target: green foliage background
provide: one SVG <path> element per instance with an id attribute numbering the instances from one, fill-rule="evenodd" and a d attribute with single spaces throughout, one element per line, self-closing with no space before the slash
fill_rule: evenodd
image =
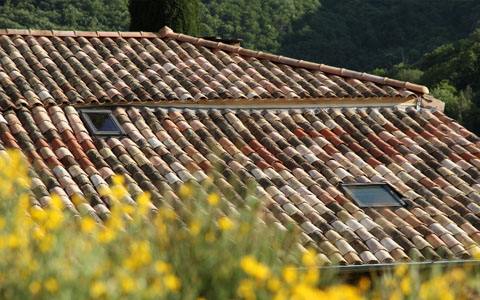
<path id="1" fill-rule="evenodd" d="M 157 31 L 165 25 L 169 25 L 174 31 L 191 35 L 199 35 L 199 0 L 166 0 L 162 1 L 154 0 L 129 0 L 129 10 L 131 19 L 130 26 L 130 31 Z"/>
<path id="2" fill-rule="evenodd" d="M 431 52 L 427 53 L 415 63 L 410 65 L 401 63 L 396 65 L 389 69 L 377 69 L 373 71 L 379 75 L 392 77 L 407 81 L 420 83 L 430 87 L 431 94 L 446 103 L 446 113 L 460 122 L 465 126 L 476 133 L 480 133 L 480 118 L 477 117 L 480 113 L 480 29 L 477 29 L 467 37 L 458 41 L 442 45 L 436 48 Z"/>
<path id="3" fill-rule="evenodd" d="M 202 24 L 201 29 L 202 34 L 208 36 L 219 36 L 227 38 L 240 38 L 244 40 L 243 46 L 248 48 L 277 53 L 283 48 L 282 43 L 283 39 L 288 35 L 294 34 L 292 26 L 294 21 L 298 21 L 309 12 L 314 11 L 320 7 L 319 0 L 210 0 L 203 0 L 201 7 Z"/>
<path id="4" fill-rule="evenodd" d="M 475 132 L 480 132 L 480 118 L 475 117 L 480 111 L 480 82 L 479 78 L 480 31 L 476 30 L 480 25 L 480 2 L 473 0 L 381 0 L 249 0 L 208 0 L 190 1 L 182 0 L 169 7 L 170 15 L 177 13 L 181 4 L 186 2 L 190 14 L 197 9 L 201 21 L 192 28 L 176 29 L 181 32 L 198 32 L 198 36 L 220 36 L 226 38 L 241 38 L 245 47 L 297 58 L 386 76 L 427 85 L 434 96 L 447 102 L 446 112 Z M 152 21 L 145 24 L 130 23 L 129 0 L 0 0 L 0 28 L 15 28 L 81 30 L 143 30 L 155 31 L 161 17 L 156 13 L 154 7 L 145 13 L 145 19 Z M 158 8 L 170 1 L 130 0 L 139 3 L 153 3 Z M 167 20 L 173 25 L 178 18 Z"/>
<path id="5" fill-rule="evenodd" d="M 0 28 L 18 28 L 41 29 L 74 30 L 114 30 L 112 31 L 128 30 L 130 19 L 127 8 L 128 0 L 91 0 L 87 1 L 83 0 L 0 0 Z"/>

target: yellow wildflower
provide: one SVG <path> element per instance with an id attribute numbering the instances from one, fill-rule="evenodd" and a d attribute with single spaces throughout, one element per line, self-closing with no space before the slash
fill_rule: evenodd
<path id="1" fill-rule="evenodd" d="M 308 249 L 307 251 L 302 254 L 302 264 L 307 267 L 312 267 L 316 265 L 316 254 L 314 250 L 312 249 Z"/>
<path id="2" fill-rule="evenodd" d="M 297 270 L 293 267 L 295 266 L 288 265 L 290 266 L 286 266 L 282 271 L 282 276 L 286 283 L 287 283 L 290 285 L 291 285 L 296 282 L 298 274 L 297 275 Z"/>
<path id="3" fill-rule="evenodd" d="M 220 198 L 218 194 L 216 192 L 212 192 L 214 193 L 210 193 L 207 197 L 207 200 L 210 205 L 215 206 L 218 204 Z"/>
<path id="4" fill-rule="evenodd" d="M 1 217 L 0 218 L 0 230 L 2 230 L 5 226 L 6 222 L 5 218 Z"/>
<path id="5" fill-rule="evenodd" d="M 151 255 L 150 246 L 148 242 L 149 241 L 144 241 L 140 242 L 133 242 L 132 246 L 131 247 L 131 251 L 132 255 L 130 257 L 131 260 L 134 268 L 137 268 L 147 264 L 151 261 Z"/>
<path id="6" fill-rule="evenodd" d="M 456 268 L 452 270 L 449 275 L 450 275 L 451 280 L 455 282 L 463 282 L 466 278 L 465 270 L 464 270 L 460 268 Z"/>
<path id="7" fill-rule="evenodd" d="M 35 228 L 33 231 L 33 238 L 38 241 L 42 240 L 45 236 L 45 230 L 41 228 Z"/>
<path id="8" fill-rule="evenodd" d="M 158 235 L 164 237 L 162 238 L 167 238 L 168 236 L 166 235 L 167 227 L 167 226 L 161 217 L 157 217 L 154 222 L 155 225 L 157 229 L 157 233 Z"/>
<path id="9" fill-rule="evenodd" d="M 42 286 L 41 286 L 40 282 L 36 281 L 32 281 L 34 282 L 31 282 L 29 286 L 29 290 L 32 295 L 35 295 L 39 293 L 41 289 Z"/>
<path id="10" fill-rule="evenodd" d="M 179 279 L 175 275 L 171 274 L 167 275 L 166 275 L 164 279 L 165 285 L 169 290 L 174 291 L 174 292 L 179 290 L 181 286 L 181 283 Z"/>
<path id="11" fill-rule="evenodd" d="M 292 290 L 293 294 L 292 298 L 305 299 L 317 299 L 315 289 L 305 284 L 301 283 L 296 285 L 295 285 Z"/>
<path id="12" fill-rule="evenodd" d="M 338 285 L 332 286 L 326 289 L 326 296 L 323 298 L 330 299 L 351 299 L 360 300 L 365 299 L 360 296 L 359 291 L 358 289 L 353 286 L 346 284 L 342 284 Z"/>
<path id="13" fill-rule="evenodd" d="M 46 280 L 44 285 L 45 285 L 46 290 L 50 292 L 50 293 L 54 293 L 58 291 L 59 287 L 58 281 L 55 278 L 51 277 L 50 278 Z"/>
<path id="14" fill-rule="evenodd" d="M 199 232 L 201 228 L 201 223 L 199 221 L 195 220 L 193 220 L 190 224 L 189 229 L 192 236 L 196 236 Z"/>
<path id="15" fill-rule="evenodd" d="M 114 185 L 124 185 L 125 181 L 125 180 L 124 176 L 123 176 L 119 174 L 115 174 L 112 178 L 112 181 Z"/>
<path id="16" fill-rule="evenodd" d="M 90 289 L 90 293 L 93 298 L 98 298 L 105 294 L 107 290 L 107 286 L 104 282 L 100 281 L 96 281 L 91 285 Z"/>
<path id="17" fill-rule="evenodd" d="M 255 258 L 253 256 L 249 255 L 242 258 L 240 262 L 240 265 L 244 272 L 249 275 L 261 280 L 265 280 L 269 277 L 270 273 L 270 272 L 267 266 L 261 263 L 257 262 Z"/>
<path id="18" fill-rule="evenodd" d="M 74 205 L 77 206 L 81 205 L 81 204 L 86 202 L 86 201 L 81 195 L 77 194 L 73 194 L 71 197 L 71 200 Z"/>
<path id="19" fill-rule="evenodd" d="M 12 182 L 2 180 L 1 182 L 0 180 L 0 184 L 2 187 L 2 194 L 6 197 L 12 197 L 13 194 L 15 189 L 12 183 Z"/>
<path id="20" fill-rule="evenodd" d="M 162 218 L 162 217 L 168 220 L 173 220 L 178 217 L 174 210 L 168 207 L 161 207 L 159 210 L 159 212 L 155 221 L 159 221 L 157 222 L 163 221 Z"/>
<path id="21" fill-rule="evenodd" d="M 53 208 L 49 210 L 48 214 L 48 218 L 45 222 L 46 229 L 47 228 L 53 230 L 59 228 L 59 227 L 62 223 L 64 219 L 63 213 L 59 210 Z"/>
<path id="22" fill-rule="evenodd" d="M 403 297 L 400 291 L 398 290 L 394 290 L 393 293 L 390 294 L 389 300 L 399 300 L 403 299 Z"/>
<path id="23" fill-rule="evenodd" d="M 90 217 L 83 217 L 81 221 L 81 228 L 82 232 L 88 233 L 92 232 L 95 228 L 96 226 L 96 222 Z"/>
<path id="24" fill-rule="evenodd" d="M 110 218 L 108 219 L 106 223 L 107 227 L 113 230 L 123 229 L 124 225 L 124 222 L 120 213 L 119 215 L 119 211 L 115 209 L 112 214 Z"/>
<path id="25" fill-rule="evenodd" d="M 179 191 L 179 195 L 183 198 L 188 197 L 192 195 L 192 188 L 187 184 L 183 184 L 182 186 L 181 184 Z"/>
<path id="26" fill-rule="evenodd" d="M 151 202 L 150 197 L 151 197 L 149 192 L 142 192 L 137 198 L 137 202 L 140 206 L 144 205 L 148 205 Z"/>
<path id="27" fill-rule="evenodd" d="M 42 209 L 36 206 L 33 206 L 30 210 L 30 214 L 34 221 L 39 223 L 43 223 L 47 218 L 48 217 L 46 212 Z"/>
<path id="28" fill-rule="evenodd" d="M 254 277 L 261 280 L 265 280 L 270 276 L 270 272 L 269 268 L 265 265 L 261 263 L 257 263 L 257 266 L 254 273 L 253 274 Z"/>
<path id="29" fill-rule="evenodd" d="M 284 290 L 282 289 L 278 291 L 273 298 L 273 300 L 287 300 L 287 292 Z M 316 298 L 319 299 L 323 299 L 321 298 Z"/>
<path id="30" fill-rule="evenodd" d="M 155 295 L 159 296 L 163 296 L 164 294 L 164 289 L 163 282 L 160 278 L 156 278 L 151 286 L 151 290 Z"/>
<path id="31" fill-rule="evenodd" d="M 134 213 L 135 209 L 136 208 L 132 205 L 128 204 L 123 204 L 119 205 L 119 207 L 120 211 L 126 214 L 130 215 Z"/>
<path id="32" fill-rule="evenodd" d="M 141 215 L 146 215 L 148 211 L 149 206 L 151 202 L 151 197 L 149 192 L 144 192 L 137 197 L 137 202 L 139 206 L 139 211 Z"/>
<path id="33" fill-rule="evenodd" d="M 205 235 L 205 240 L 210 243 L 214 241 L 215 240 L 215 236 L 213 232 L 207 232 Z"/>
<path id="34" fill-rule="evenodd" d="M 30 178 L 23 176 L 19 177 L 18 176 L 17 181 L 18 185 L 22 188 L 29 188 L 31 181 L 30 183 Z"/>
<path id="35" fill-rule="evenodd" d="M 233 226 L 233 222 L 226 216 L 219 218 L 218 223 L 219 225 L 222 230 L 228 230 L 232 228 Z"/>
<path id="36" fill-rule="evenodd" d="M 129 277 L 124 277 L 121 282 L 121 285 L 122 289 L 125 293 L 129 293 L 133 291 L 135 289 L 136 285 L 136 284 L 135 280 Z"/>
<path id="37" fill-rule="evenodd" d="M 269 280 L 267 284 L 268 289 L 272 291 L 276 291 L 280 289 L 281 285 L 281 284 L 280 280 L 276 279 L 277 278 L 273 278 Z"/>
<path id="38" fill-rule="evenodd" d="M 208 175 L 203 182 L 202 181 L 203 186 L 209 187 L 210 186 L 214 183 L 214 176 L 210 174 L 208 174 Z"/>
<path id="39" fill-rule="evenodd" d="M 411 280 L 410 276 L 406 276 L 401 280 L 400 285 L 401 289 L 404 295 L 410 295 L 411 291 Z"/>
<path id="40" fill-rule="evenodd" d="M 256 264 L 256 260 L 252 255 L 248 255 L 241 258 L 240 263 L 240 265 L 244 272 L 248 274 L 255 268 Z"/>
<path id="41" fill-rule="evenodd" d="M 397 287 L 398 283 L 398 278 L 390 277 L 386 277 L 385 282 L 385 286 L 389 288 L 393 288 Z"/>
<path id="42" fill-rule="evenodd" d="M 116 185 L 111 188 L 112 194 L 112 195 L 114 198 L 115 199 L 120 200 L 124 198 L 127 193 L 127 191 L 123 186 L 119 185 Z"/>
<path id="43" fill-rule="evenodd" d="M 408 268 L 409 267 L 405 264 L 402 264 L 398 265 L 395 269 L 395 275 L 399 277 L 401 277 L 407 272 Z"/>
<path id="44" fill-rule="evenodd" d="M 7 243 L 8 247 L 14 249 L 14 248 L 18 248 L 20 244 L 20 240 L 17 235 L 13 234 L 10 234 L 7 239 Z"/>
<path id="45" fill-rule="evenodd" d="M 129 256 L 123 260 L 123 265 L 126 269 L 130 269 L 131 270 L 135 269 L 139 267 L 137 263 L 137 261 L 134 256 Z"/>
<path id="46" fill-rule="evenodd" d="M 51 204 L 52 208 L 59 209 L 57 210 L 62 210 L 63 208 L 63 203 L 59 195 L 55 194 L 52 194 L 51 197 Z"/>
<path id="47" fill-rule="evenodd" d="M 112 193 L 109 187 L 105 186 L 101 186 L 98 191 L 101 196 L 106 196 L 111 194 Z"/>
<path id="48" fill-rule="evenodd" d="M 476 247 L 475 247 L 470 250 L 473 257 L 474 258 L 478 260 L 479 258 L 480 260 L 480 250 Z"/>
<path id="49" fill-rule="evenodd" d="M 97 240 L 101 243 L 108 243 L 114 239 L 115 237 L 115 233 L 112 229 L 108 228 L 103 228 L 105 229 L 101 230 L 97 237 Z"/>
<path id="50" fill-rule="evenodd" d="M 18 212 L 24 214 L 25 210 L 26 212 L 30 206 L 30 202 L 29 195 L 26 193 L 24 193 L 20 195 L 18 205 Z M 2 187 L 2 193 L 3 191 L 3 185 Z"/>
<path id="51" fill-rule="evenodd" d="M 311 268 L 307 270 L 304 279 L 305 277 L 305 283 L 314 285 L 318 282 L 319 278 L 319 273 L 318 269 Z"/>
<path id="52" fill-rule="evenodd" d="M 254 300 L 256 299 L 255 288 L 254 284 L 252 280 L 244 279 L 239 284 L 237 291 L 238 296 L 247 300 Z"/>
<path id="53" fill-rule="evenodd" d="M 55 242 L 55 237 L 50 234 L 46 234 L 41 241 L 39 246 L 40 250 L 44 253 L 48 252 L 53 248 L 54 240 Z"/>
<path id="54" fill-rule="evenodd" d="M 364 292 L 368 290 L 371 286 L 371 281 L 368 277 L 364 276 L 363 277 L 362 276 L 358 282 L 358 287 L 360 291 Z"/>
<path id="55" fill-rule="evenodd" d="M 170 271 L 171 269 L 171 265 L 165 262 L 161 261 L 156 261 L 154 265 L 155 270 L 159 273 L 166 273 Z"/>
<path id="56" fill-rule="evenodd" d="M 29 265 L 29 271 L 30 269 L 33 273 L 34 272 L 38 271 L 39 267 L 40 267 L 38 261 L 34 260 L 33 259 Z"/>

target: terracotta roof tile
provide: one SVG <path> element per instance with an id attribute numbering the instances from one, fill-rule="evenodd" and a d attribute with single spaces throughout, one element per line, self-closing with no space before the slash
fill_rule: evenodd
<path id="1" fill-rule="evenodd" d="M 417 129 L 413 119 L 406 119 L 406 115 L 387 109 L 366 111 L 323 111 L 295 110 L 290 114 L 265 110 L 261 113 L 247 110 L 230 110 L 190 111 L 141 108 L 117 108 L 114 112 L 128 136 L 121 140 L 110 138 L 106 140 L 90 138 L 77 112 L 70 105 L 61 110 L 53 106 L 47 111 L 42 109 L 5 112 L 2 116 L 8 126 L 1 136 L 3 143 L 36 149 L 32 154 L 35 158 L 34 169 L 44 174 L 39 182 L 56 189 L 63 188 L 67 198 L 78 194 L 91 202 L 70 205 L 72 210 L 96 213 L 101 220 L 108 217 L 109 200 L 99 196 L 98 191 L 115 172 L 128 176 L 129 191 L 133 196 L 143 189 L 149 189 L 160 204 L 163 200 L 159 187 L 170 189 L 174 196 L 180 182 L 205 180 L 207 172 L 212 172 L 215 165 L 223 165 L 224 175 L 218 172 L 216 183 L 223 195 L 240 188 L 246 179 L 257 181 L 259 190 L 273 198 L 279 206 L 268 206 L 280 223 L 295 222 L 307 233 L 309 243 L 315 243 L 332 262 L 352 264 L 386 262 L 427 258 L 469 257 L 467 249 L 479 241 L 480 220 L 476 217 L 480 210 L 472 199 L 477 199 L 479 193 L 469 185 L 479 179 L 462 170 L 471 165 L 459 166 L 452 161 L 444 162 L 452 171 L 446 168 L 432 156 L 424 156 L 426 160 L 409 153 L 404 158 L 397 152 L 382 152 L 402 145 L 385 146 L 394 138 L 382 129 L 401 124 L 404 130 Z M 378 210 L 384 217 L 371 209 L 364 212 L 338 191 L 334 184 L 348 179 L 353 182 L 360 179 L 364 181 L 388 181 L 411 199 L 416 199 L 427 206 Z M 442 145 L 442 152 L 451 147 L 426 140 L 420 146 L 413 141 L 407 146 L 419 155 Z M 345 127 L 351 122 L 361 129 L 351 136 L 332 120 L 339 120 Z M 368 146 L 372 155 L 356 156 L 358 142 Z M 395 156 L 398 163 L 390 162 L 387 167 L 375 158 Z M 322 124 L 326 126 L 319 131 L 327 139 L 316 142 L 317 136 L 311 133 Z M 329 154 L 322 163 L 316 156 L 322 148 Z M 427 119 L 419 119 L 421 114 L 412 114 L 422 125 L 429 124 Z M 239 149 L 236 145 L 241 141 L 250 144 Z M 356 142 L 345 145 L 342 138 Z M 246 155 L 237 161 L 240 150 Z M 232 154 L 227 163 L 223 159 Z M 435 193 L 441 196 L 441 200 L 434 197 Z M 237 182 L 235 189 L 230 182 Z M 427 205 L 431 200 L 434 206 Z"/>
<path id="2" fill-rule="evenodd" d="M 362 73 L 282 57 L 182 35 L 167 30 L 160 34 L 140 32 L 103 32 L 12 30 L 8 29 L 0 35 L 2 62 L 0 69 L 0 102 L 3 109 L 25 106 L 31 108 L 40 105 L 50 106 L 54 104 L 100 104 L 178 100 L 234 99 L 273 98 L 303 99 L 308 98 L 359 98 L 393 97 L 402 94 L 406 97 L 417 96 L 402 89 L 406 87 L 420 94 L 429 92 L 423 87 Z M 460 135 L 468 137 L 468 133 L 458 128 Z"/>
<path id="3" fill-rule="evenodd" d="M 412 96 L 410 89 L 420 94 L 426 92 L 426 88 L 367 74 L 281 57 L 186 36 L 164 29 L 159 33 L 134 33 L 34 31 L 25 30 L 0 32 L 0 147 L 21 148 L 31 162 L 36 206 L 47 205 L 49 192 L 59 194 L 69 210 L 77 214 L 93 214 L 99 221 L 108 218 L 111 198 L 100 195 L 100 190 L 108 189 L 115 172 L 125 176 L 128 190 L 127 201 L 132 201 L 143 190 L 149 190 L 156 205 L 167 205 L 179 210 L 184 208 L 178 190 L 182 183 L 191 182 L 201 187 L 210 175 L 220 194 L 231 202 L 232 209 L 244 201 L 248 185 L 255 183 L 257 192 L 266 203 L 267 218 L 283 227 L 295 222 L 301 232 L 300 243 L 316 247 L 325 261 L 336 264 L 386 263 L 399 261 L 450 258 L 468 258 L 480 240 L 480 183 L 480 139 L 440 112 L 427 110 L 386 108 L 276 109 L 239 109 L 200 109 L 195 104 L 208 105 L 208 101 L 218 99 L 230 101 L 241 99 L 296 99 L 294 106 L 307 99 L 328 98 L 387 98 Z M 360 208 L 339 190 L 338 183 L 387 182 L 404 195 L 408 206 L 395 209 Z M 78 112 L 78 106 L 87 104 L 94 107 L 122 104 L 141 105 L 114 107 L 113 112 L 126 135 L 115 137 L 92 137 Z M 168 102 L 189 103 L 190 108 L 146 107 L 150 104 L 161 105 Z"/>

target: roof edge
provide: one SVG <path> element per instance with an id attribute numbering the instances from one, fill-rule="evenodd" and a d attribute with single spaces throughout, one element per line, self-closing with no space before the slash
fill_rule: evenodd
<path id="1" fill-rule="evenodd" d="M 441 101 L 442 100 L 437 99 L 430 95 L 423 95 L 423 97 L 421 97 L 421 107 L 426 108 L 439 110 L 443 112 L 445 108 L 445 102 Z"/>
<path id="2" fill-rule="evenodd" d="M 194 44 L 201 45 L 206 47 L 215 48 L 230 52 L 235 52 L 241 55 L 255 57 L 261 59 L 267 59 L 274 62 L 290 65 L 296 67 L 304 68 L 308 69 L 319 70 L 326 73 L 353 78 L 385 85 L 389 85 L 414 91 L 421 94 L 429 94 L 429 89 L 425 86 L 397 80 L 386 77 L 377 76 L 372 74 L 358 72 L 347 69 L 295 59 L 276 55 L 260 51 L 252 50 L 219 42 L 212 41 L 183 34 L 174 32 L 171 28 L 164 26 L 159 32 L 160 37 L 164 38 L 166 37 L 185 42 L 189 42 Z"/>
<path id="3" fill-rule="evenodd" d="M 254 109 L 281 109 L 304 108 L 343 108 L 394 107 L 402 108 L 411 107 L 417 106 L 417 97 L 412 96 L 405 98 L 380 97 L 362 98 L 319 98 L 297 99 L 232 99 L 192 100 L 151 102 L 125 103 L 111 103 L 97 104 L 99 103 L 78 104 L 72 105 L 79 108 L 96 107 L 137 106 L 160 107 L 191 108 L 220 108 L 243 109 L 249 108 Z"/>
<path id="4" fill-rule="evenodd" d="M 320 267 L 314 267 L 311 269 L 318 269 L 327 272 L 333 272 L 346 277 L 367 276 L 376 276 L 387 273 L 394 272 L 398 266 L 407 266 L 411 268 L 414 268 L 418 271 L 426 271 L 435 268 L 442 269 L 460 267 L 472 267 L 480 265 L 480 260 L 474 259 L 455 259 L 453 260 L 443 260 L 435 261 L 431 260 L 425 261 L 412 261 L 389 263 L 355 265 L 332 265 Z M 307 268 L 298 268 L 301 269 L 309 269 Z"/>
<path id="5" fill-rule="evenodd" d="M 85 31 L 63 30 L 42 30 L 20 29 L 0 29 L 0 35 L 6 35 L 13 36 L 11 35 L 32 36 L 54 36 L 63 38 L 64 37 L 92 37 L 107 38 L 105 37 L 113 38 L 117 37 L 130 38 L 150 38 L 161 37 L 160 33 L 152 32 L 142 32 L 144 31 L 136 32 L 112 31 Z"/>
<path id="6" fill-rule="evenodd" d="M 71 37 L 86 37 L 113 38 L 117 37 L 128 38 L 168 38 L 216 49 L 237 53 L 243 56 L 248 56 L 271 61 L 296 67 L 322 71 L 330 74 L 352 78 L 365 81 L 370 81 L 378 84 L 387 85 L 403 88 L 422 94 L 429 94 L 428 88 L 424 86 L 402 81 L 396 80 L 386 77 L 377 76 L 372 74 L 358 72 L 347 69 L 290 58 L 259 51 L 252 50 L 219 42 L 212 41 L 175 32 L 171 28 L 164 26 L 157 32 L 149 32 L 95 31 L 90 32 L 84 31 L 35 30 L 27 29 L 0 29 L 0 35 L 46 36 Z"/>

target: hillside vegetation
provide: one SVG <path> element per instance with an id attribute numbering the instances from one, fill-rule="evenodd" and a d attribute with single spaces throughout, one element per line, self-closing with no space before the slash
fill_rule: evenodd
<path id="1" fill-rule="evenodd" d="M 478 134 L 480 131 L 480 121 L 478 117 L 480 110 L 480 31 L 479 28 L 467 37 L 456 42 L 442 45 L 430 52 L 426 54 L 417 62 L 411 65 L 403 64 L 399 64 L 389 69 L 378 69 L 374 71 L 375 73 L 408 81 L 420 83 L 430 87 L 431 93 L 436 97 L 446 102 L 446 113 L 450 116 L 458 120 L 465 126 Z"/>
<path id="2" fill-rule="evenodd" d="M 128 29 L 130 21 L 128 10 L 127 8 L 128 0 L 91 0 L 87 1 L 83 0 L 0 0 L 0 28 L 18 28 L 41 29 L 74 30 L 89 30 L 93 31 L 100 30 L 124 31 Z"/>

